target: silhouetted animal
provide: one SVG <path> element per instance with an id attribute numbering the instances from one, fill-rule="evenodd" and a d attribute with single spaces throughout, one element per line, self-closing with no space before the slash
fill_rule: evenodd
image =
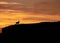
<path id="1" fill-rule="evenodd" d="M 17 21 L 15 25 L 19 25 L 19 21 Z"/>

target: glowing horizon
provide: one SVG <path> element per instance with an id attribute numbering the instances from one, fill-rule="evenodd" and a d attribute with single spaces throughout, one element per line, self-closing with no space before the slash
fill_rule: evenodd
<path id="1" fill-rule="evenodd" d="M 1 13 L 0 16 L 0 25 L 4 25 L 11 24 L 9 25 L 14 24 L 15 24 L 15 22 L 19 20 L 21 24 L 22 22 L 24 24 L 29 23 L 33 23 L 42 22 L 46 21 L 45 22 L 49 21 L 47 22 L 58 21 L 59 21 L 60 18 L 59 15 L 51 15 L 53 16 L 46 14 L 48 15 L 42 14 L 38 15 L 40 14 L 34 15 L 32 14 L 34 13 L 29 13 L 21 12 L 17 12 L 13 10 L 6 10 L 8 9 L 2 11 L 5 13 Z M 12 11 L 12 12 L 11 13 L 11 11 Z M 51 20 L 51 18 L 52 18 L 52 19 Z"/>

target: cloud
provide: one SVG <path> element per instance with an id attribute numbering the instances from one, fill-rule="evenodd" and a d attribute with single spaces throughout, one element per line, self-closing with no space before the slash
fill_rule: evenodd
<path id="1" fill-rule="evenodd" d="M 20 3 L 12 2 L 0 2 L 0 4 L 18 4 Z"/>
<path id="2" fill-rule="evenodd" d="M 28 20 L 33 21 L 40 21 L 45 22 L 43 21 L 47 22 L 46 21 L 50 22 L 59 21 L 60 19 L 60 17 L 56 15 L 46 15 L 42 14 L 44 15 L 40 15 L 33 17 L 35 16 L 30 17 L 26 17 L 22 19 L 24 20 Z"/>
<path id="3" fill-rule="evenodd" d="M 19 10 L 24 9 L 24 7 L 22 3 L 10 2 L 0 2 L 0 9 L 4 9 L 15 10 Z"/>
<path id="4" fill-rule="evenodd" d="M 53 15 L 60 14 L 60 0 L 11 0 L 13 1 L 7 0 L 1 0 L 6 2 L 0 2 L 1 4 L 0 5 L 0 9 L 6 9 L 17 10 L 21 11 L 34 13 L 37 14 L 37 13 L 42 14 L 49 14 Z M 3 4 L 4 3 L 6 4 Z"/>

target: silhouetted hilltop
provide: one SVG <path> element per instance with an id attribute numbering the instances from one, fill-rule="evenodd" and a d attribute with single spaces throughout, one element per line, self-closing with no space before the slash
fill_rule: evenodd
<path id="1" fill-rule="evenodd" d="M 40 23 L 30 24 L 25 24 L 13 25 L 3 28 L 2 31 L 4 34 L 15 33 L 19 33 L 23 32 L 21 33 L 25 32 L 23 33 L 32 32 L 60 32 L 60 22 L 44 22 Z"/>
<path id="2" fill-rule="evenodd" d="M 4 40 L 2 41 L 5 42 L 5 40 L 10 42 L 7 43 L 11 42 L 10 43 L 13 41 L 15 42 L 18 41 L 16 42 L 21 42 L 21 39 L 24 43 L 24 40 L 28 41 L 29 39 L 34 40 L 35 39 L 36 40 L 38 39 L 35 38 L 39 38 L 38 40 L 40 41 L 39 39 L 40 39 L 44 38 L 45 36 L 45 34 L 47 38 L 48 36 L 47 37 L 46 33 L 50 34 L 48 33 L 54 33 L 52 34 L 56 33 L 60 33 L 60 22 L 44 22 L 40 23 L 30 24 L 19 24 L 18 22 L 16 26 L 16 24 L 14 25 L 9 26 L 2 29 L 2 35 L 1 33 L 2 37 L 0 37 Z M 43 38 L 41 38 L 41 37 L 42 37 Z M 45 39 L 46 41 L 46 38 Z M 30 42 L 30 41 L 29 40 L 29 42 Z"/>

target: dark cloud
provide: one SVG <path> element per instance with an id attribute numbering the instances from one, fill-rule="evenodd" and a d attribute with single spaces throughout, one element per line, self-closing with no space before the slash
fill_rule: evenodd
<path id="1" fill-rule="evenodd" d="M 31 21 L 29 20 L 34 21 L 59 21 L 55 19 L 57 18 L 54 19 L 53 17 L 52 19 L 48 17 L 44 16 L 45 17 L 26 17 L 21 19 L 23 20 L 27 20 Z"/>
<path id="2" fill-rule="evenodd" d="M 60 0 L 11 0 L 13 1 L 9 0 L 0 0 L 1 1 L 12 2 L 16 2 L 21 4 L 15 4 L 17 5 L 13 4 L 3 4 L 5 5 L 1 4 L 0 5 L 0 9 L 7 9 L 18 10 L 26 12 L 38 13 L 43 14 L 60 14 Z"/>

